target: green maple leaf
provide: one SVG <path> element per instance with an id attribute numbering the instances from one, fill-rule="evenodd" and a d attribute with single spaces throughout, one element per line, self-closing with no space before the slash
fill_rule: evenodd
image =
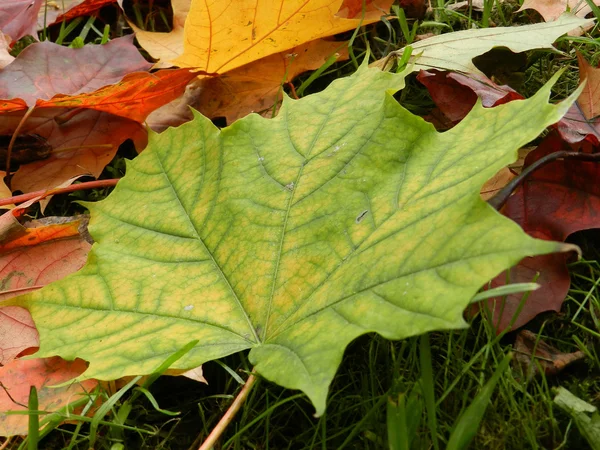
<path id="1" fill-rule="evenodd" d="M 37 357 L 59 355 L 66 359 L 83 358 L 91 363 L 84 377 L 107 379 L 147 373 L 193 338 L 200 343 L 175 365 L 183 369 L 250 348 L 249 358 L 259 373 L 278 384 L 306 392 L 320 414 L 324 411 L 327 391 L 347 344 L 361 334 L 374 331 L 390 339 L 400 339 L 429 331 L 464 327 L 463 309 L 485 282 L 526 256 L 573 249 L 563 244 L 532 239 L 480 199 L 478 190 L 498 169 L 515 160 L 518 149 L 563 115 L 570 104 L 548 105 L 549 84 L 533 98 L 484 110 L 479 104 L 455 129 L 439 134 L 432 126 L 401 107 L 390 94 L 403 87 L 403 76 L 363 67 L 353 76 L 335 81 L 323 92 L 297 101 L 286 99 L 278 116 L 270 121 L 253 114 L 220 131 L 200 114 L 190 123 L 151 137 L 148 148 L 127 166 L 127 174 L 107 200 L 89 205 L 92 215 L 90 231 L 96 242 L 82 271 L 17 300 L 31 311 L 42 341 Z"/>

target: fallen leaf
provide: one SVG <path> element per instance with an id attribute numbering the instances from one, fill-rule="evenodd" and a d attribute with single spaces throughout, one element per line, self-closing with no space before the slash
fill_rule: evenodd
<path id="1" fill-rule="evenodd" d="M 37 29 L 41 30 L 56 22 L 57 17 L 65 12 L 70 8 L 81 2 L 83 0 L 44 0 L 42 6 L 38 12 L 37 23 Z"/>
<path id="2" fill-rule="evenodd" d="M 600 218 L 597 213 L 600 209 L 600 186 L 596 182 L 600 177 L 600 163 L 572 160 L 558 160 L 550 163 L 533 172 L 507 202 L 502 212 L 517 223 L 530 235 L 541 239 L 563 241 L 574 232 L 587 229 L 600 228 Z M 569 289 L 570 279 L 566 265 L 566 255 L 546 255 L 527 259 L 510 271 L 510 283 L 531 282 L 538 272 L 541 277 L 535 281 L 542 286 L 538 290 L 530 293 L 525 304 L 512 329 L 518 328 L 531 320 L 538 314 L 545 311 L 559 311 Z M 489 301 L 490 308 L 494 310 L 493 322 L 499 332 L 507 328 L 521 301 L 521 295 L 508 295 L 505 302 L 498 299 Z M 552 133 L 533 151 L 526 157 L 525 168 L 542 157 L 555 151 L 572 150 L 560 137 Z M 506 275 L 501 275 L 491 284 L 495 286 L 505 284 Z"/>
<path id="3" fill-rule="evenodd" d="M 528 381 L 538 374 L 541 368 L 545 375 L 555 375 L 574 362 L 584 359 L 585 355 L 582 351 L 578 351 L 570 353 L 564 353 L 542 340 L 533 332 L 526 330 L 521 330 L 517 335 L 514 345 L 515 355 L 514 361 L 520 368 Z"/>
<path id="4" fill-rule="evenodd" d="M 474 74 L 463 74 L 451 72 L 444 72 L 435 70 L 425 71 L 421 70 L 417 76 L 419 81 L 426 86 L 433 100 L 440 111 L 448 120 L 452 124 L 456 124 L 465 117 L 475 104 L 479 97 L 483 106 L 488 108 L 523 98 L 518 92 L 508 86 L 499 86 L 484 75 Z"/>
<path id="5" fill-rule="evenodd" d="M 189 106 L 196 109 L 209 118 L 225 117 L 228 124 L 252 112 L 258 112 L 271 109 L 282 99 L 281 84 L 289 82 L 302 72 L 319 68 L 335 51 L 339 53 L 338 60 L 347 59 L 347 50 L 344 42 L 334 42 L 322 40 L 317 40 L 293 49 L 287 54 L 275 54 L 217 77 L 207 77 L 189 85 L 183 97 L 153 112 L 148 118 L 147 123 L 155 131 L 162 131 L 169 126 L 177 126 L 194 118 Z"/>
<path id="6" fill-rule="evenodd" d="M 46 109 L 36 109 L 26 122 L 21 131 L 25 134 L 31 133 L 43 136 L 53 148 L 49 158 L 21 166 L 12 179 L 12 189 L 28 192 L 50 189 L 62 184 L 64 181 L 84 175 L 98 177 L 104 168 L 113 158 L 120 144 L 129 139 L 133 140 L 138 150 L 144 149 L 148 133 L 142 125 L 132 120 L 93 110 L 80 110 L 73 113 L 73 109 L 61 108 L 48 108 Z M 3 114 L 0 123 L 0 134 L 12 134 L 21 120 L 23 113 Z M 66 122 L 56 121 L 61 117 L 67 117 Z"/>
<path id="7" fill-rule="evenodd" d="M 343 0 L 336 15 L 336 16 L 341 18 L 352 19 L 356 18 L 361 19 L 363 12 L 370 17 L 373 17 L 377 15 L 383 16 L 387 14 L 390 8 L 391 2 L 384 0 Z"/>
<path id="8" fill-rule="evenodd" d="M 334 81 L 325 91 L 296 100 L 285 99 L 278 117 L 269 120 L 252 114 L 221 130 L 200 114 L 187 124 L 150 136 L 150 146 L 129 164 L 127 173 L 107 200 L 88 205 L 92 213 L 90 232 L 96 242 L 83 269 L 38 291 L 8 301 L 11 305 L 28 307 L 40 334 L 39 356 L 81 357 L 91 363 L 83 377 L 114 379 L 127 375 L 150 373 L 170 353 L 188 343 L 190 335 L 200 339 L 197 345 L 171 368 L 190 369 L 206 361 L 248 349 L 250 360 L 259 374 L 283 386 L 304 391 L 322 415 L 329 386 L 348 342 L 371 330 L 391 339 L 400 339 L 433 330 L 465 327 L 463 309 L 486 281 L 528 255 L 573 250 L 571 245 L 531 239 L 515 223 L 493 211 L 478 195 L 484 181 L 516 158 L 516 151 L 565 113 L 569 103 L 548 105 L 551 83 L 530 99 L 491 108 L 478 107 L 457 126 L 443 134 L 399 105 L 390 94 L 404 86 L 404 74 L 385 73 L 364 66 L 354 75 Z"/>
<path id="9" fill-rule="evenodd" d="M 61 14 L 57 16 L 55 20 L 50 24 L 71 20 L 77 17 L 94 15 L 97 12 L 103 7 L 117 2 L 117 0 L 85 0 L 80 2 L 77 4 L 73 4 Z M 78 2 L 71 2 L 74 3 Z"/>
<path id="10" fill-rule="evenodd" d="M 178 97 L 184 91 L 187 84 L 197 76 L 188 69 L 166 69 L 154 73 L 142 72 L 131 73 L 124 76 L 122 80 L 89 93 L 74 95 L 57 95 L 49 100 L 37 100 L 36 109 L 49 108 L 74 108 L 78 110 L 89 109 L 105 112 L 141 123 L 145 121 L 149 113 Z"/>
<path id="11" fill-rule="evenodd" d="M 183 53 L 184 31 L 184 25 L 190 9 L 191 0 L 171 0 L 171 4 L 173 12 L 173 20 L 171 33 L 162 33 L 143 30 L 136 26 L 133 21 L 128 20 L 129 25 L 135 33 L 137 39 L 140 45 L 155 59 L 159 61 L 155 66 L 157 68 L 172 67 L 170 61 L 174 60 Z M 118 0 L 119 5 L 123 10 L 123 0 Z"/>
<path id="12" fill-rule="evenodd" d="M 48 100 L 58 94 L 76 95 L 95 91 L 105 86 L 119 82 L 126 75 L 132 72 L 148 70 L 152 65 L 147 63 L 133 44 L 133 36 L 126 36 L 111 41 L 103 45 L 87 45 L 80 49 L 69 48 L 47 41 L 30 45 L 9 65 L 0 72 L 0 99 L 12 100 L 21 98 L 27 106 L 34 106 L 37 100 Z"/>
<path id="13" fill-rule="evenodd" d="M 516 174 L 511 171 L 508 167 L 504 167 L 493 177 L 485 183 L 480 192 L 482 199 L 486 201 L 491 198 L 500 190 L 507 185 L 510 181 L 516 177 Z"/>
<path id="14" fill-rule="evenodd" d="M 555 20 L 566 12 L 573 14 L 578 17 L 583 18 L 593 11 L 586 1 L 574 0 L 525 0 L 517 13 L 528 9 L 532 9 L 538 12 L 543 18 L 545 22 L 550 22 Z M 595 5 L 600 5 L 600 0 L 593 0 Z"/>
<path id="15" fill-rule="evenodd" d="M 387 11 L 392 2 L 388 0 L 372 1 L 380 7 L 368 11 L 363 19 L 345 19 L 335 15 L 342 4 L 342 0 L 270 0 L 260 4 L 252 0 L 241 0 L 234 3 L 218 2 L 192 2 L 184 31 L 184 52 L 174 60 L 173 64 L 182 67 L 197 67 L 208 73 L 224 73 L 270 55 L 283 52 L 311 41 L 354 29 L 358 26 L 380 21 L 381 10 Z M 152 54 L 151 50 L 140 41 L 141 45 Z"/>
<path id="16" fill-rule="evenodd" d="M 589 120 L 597 118 L 600 114 L 600 68 L 592 67 L 582 55 L 577 53 L 580 78 L 580 84 L 586 83 L 577 101 L 577 102 L 585 118 Z"/>
<path id="17" fill-rule="evenodd" d="M 0 32 L 0 69 L 5 67 L 12 62 L 15 58 L 9 54 L 9 48 L 10 40 L 7 36 Z"/>
<path id="18" fill-rule="evenodd" d="M 19 225 L 16 232 L 12 231 L 7 238 L 0 241 L 0 304 L 7 299 L 44 286 L 80 269 L 85 263 L 91 245 L 79 230 L 86 223 L 74 218 L 46 218 L 39 221 L 28 222 L 25 228 Z M 11 306 L 0 309 L 0 365 L 5 365 L 25 350 L 39 345 L 38 334 L 28 311 L 18 307 Z M 14 217 L 14 210 L 4 214 Z"/>
<path id="19" fill-rule="evenodd" d="M 505 47 L 516 53 L 534 49 L 548 48 L 552 49 L 552 43 L 560 36 L 570 31 L 593 23 L 593 20 L 582 19 L 565 13 L 555 21 L 530 25 L 466 30 L 439 35 L 411 44 L 412 50 L 408 70 L 412 72 L 422 70 L 436 69 L 461 72 L 468 74 L 484 75 L 473 63 L 473 58 L 489 51 L 494 47 Z M 387 57 L 372 64 L 372 66 L 382 68 L 391 59 Z M 394 53 L 401 55 L 404 48 Z"/>
<path id="20" fill-rule="evenodd" d="M 2 384 L 0 388 L 0 412 L 27 410 L 30 386 L 36 386 L 40 410 L 56 411 L 81 398 L 81 396 L 93 390 L 98 383 L 94 380 L 86 380 L 80 383 L 75 383 L 58 388 L 53 386 L 66 382 L 76 377 L 86 370 L 86 362 L 81 360 L 65 361 L 58 357 L 41 359 L 15 360 L 0 369 L 0 378 Z M 0 435 L 4 436 L 21 435 L 26 435 L 28 430 L 28 415 L 10 415 L 0 413 Z"/>
<path id="21" fill-rule="evenodd" d="M 147 69 L 151 66 L 141 57 L 132 42 L 132 37 L 115 39 L 106 45 L 86 46 L 81 49 L 70 49 L 46 42 L 29 46 L 16 60 L 0 73 L 0 97 L 9 98 L 0 104 L 0 112 L 4 112 L 0 126 L 0 134 L 12 135 L 19 125 L 28 107 L 35 105 L 35 109 L 20 130 L 21 134 L 36 134 L 45 139 L 52 148 L 50 156 L 44 160 L 22 165 L 14 176 L 12 187 L 27 192 L 51 188 L 77 176 L 86 175 L 97 177 L 112 158 L 121 143 L 130 138 L 134 140 L 139 151 L 145 146 L 146 132 L 141 125 L 149 113 L 180 95 L 188 82 L 196 77 L 187 69 L 165 70 L 154 73 L 127 71 Z M 54 60 L 55 56 L 62 62 L 49 64 L 35 61 Z"/>
<path id="22" fill-rule="evenodd" d="M 37 39 L 37 16 L 43 1 L 44 0 L 3 0 L 0 4 L 0 31 L 9 36 L 12 44 L 25 36 L 30 35 Z"/>
<path id="23" fill-rule="evenodd" d="M 39 347 L 39 337 L 32 318 L 28 311 L 24 308 L 12 306 L 0 308 L 0 367 L 9 363 L 25 350 Z"/>

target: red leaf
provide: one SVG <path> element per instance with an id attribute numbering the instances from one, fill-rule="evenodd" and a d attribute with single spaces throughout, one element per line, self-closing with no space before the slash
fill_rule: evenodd
<path id="1" fill-rule="evenodd" d="M 56 23 L 73 19 L 82 16 L 90 16 L 99 11 L 103 7 L 113 3 L 117 3 L 117 0 L 85 0 L 77 5 L 72 6 L 68 11 L 61 15 L 57 17 L 53 23 Z"/>
<path id="2" fill-rule="evenodd" d="M 519 223 L 529 235 L 542 239 L 563 241 L 571 234 L 577 231 L 595 228 L 600 228 L 600 185 L 597 181 L 600 177 L 600 163 L 572 160 L 554 161 L 535 171 L 509 199 L 502 213 Z M 518 319 L 513 328 L 518 328 L 540 313 L 549 310 L 558 311 L 567 294 L 570 282 L 564 255 L 548 255 L 527 259 L 511 270 L 510 283 L 531 282 L 538 271 L 541 275 L 538 281 L 543 287 L 531 293 Z M 525 168 L 545 155 L 562 150 L 573 150 L 555 133 L 551 133 L 539 147 L 528 155 L 525 162 Z M 495 307 L 494 322 L 500 332 L 508 325 L 521 300 L 521 294 L 508 296 L 502 315 L 500 304 Z M 501 274 L 494 282 L 495 286 L 504 284 L 506 276 Z"/>
<path id="3" fill-rule="evenodd" d="M 465 75 L 457 73 L 433 70 L 427 71 L 421 70 L 417 77 L 420 82 L 425 85 L 440 111 L 452 122 L 456 124 L 466 116 L 480 97 L 483 107 L 492 107 L 515 100 L 524 99 L 521 95 L 508 86 L 499 86 L 485 76 L 474 74 Z"/>

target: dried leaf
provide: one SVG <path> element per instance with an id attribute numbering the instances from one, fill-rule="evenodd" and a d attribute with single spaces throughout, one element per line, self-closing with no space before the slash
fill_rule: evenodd
<path id="1" fill-rule="evenodd" d="M 518 365 L 528 380 L 532 378 L 542 370 L 545 375 L 555 375 L 574 362 L 584 359 L 585 355 L 582 351 L 578 351 L 570 353 L 564 353 L 540 339 L 536 334 L 526 330 L 521 330 L 518 334 L 514 345 L 515 353 L 515 357 L 513 361 Z"/>

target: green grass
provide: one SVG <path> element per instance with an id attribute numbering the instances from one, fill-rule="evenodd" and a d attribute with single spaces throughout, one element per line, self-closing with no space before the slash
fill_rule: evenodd
<path id="1" fill-rule="evenodd" d="M 326 414 L 318 418 L 306 396 L 259 379 L 239 414 L 222 437 L 219 449 L 390 449 L 388 424 L 401 425 L 412 443 L 405 449 L 445 449 L 459 417 L 470 407 L 512 347 L 514 332 L 498 337 L 485 318 L 479 315 L 469 319 L 469 329 L 436 333 L 392 343 L 376 335 L 364 335 L 349 346 L 331 387 Z M 566 352 L 583 350 L 587 358 L 553 377 L 540 376 L 528 381 L 513 367 L 500 375 L 471 447 L 475 449 L 582 449 L 588 447 L 569 417 L 554 405 L 552 388 L 561 385 L 589 403 L 600 405 L 600 360 L 597 344 L 600 333 L 600 246 L 592 231 L 574 237 L 584 250 L 584 260 L 571 264 L 572 286 L 560 314 L 542 314 L 525 327 L 537 333 L 540 338 Z M 148 387 L 149 397 L 132 388 L 121 392 L 106 386 L 80 400 L 86 410 L 102 407 L 108 413 L 91 420 L 77 415 L 73 423 L 52 422 L 54 431 L 40 437 L 39 449 L 89 449 L 138 449 L 195 450 L 221 417 L 241 387 L 239 377 L 246 378 L 252 368 L 243 353 L 203 365 L 208 386 L 180 377 L 161 377 Z M 368 51 L 374 61 L 409 43 L 415 34 L 446 32 L 491 25 L 512 26 L 542 21 L 535 12 L 515 13 L 520 4 L 506 1 L 483 13 L 474 11 L 456 12 L 446 10 L 442 0 L 433 3 L 433 12 L 421 20 L 390 21 L 363 28 L 338 38 L 352 40 L 352 59 L 323 67 L 319 76 L 302 75 L 293 82 L 302 95 L 320 91 L 333 80 L 351 74 Z M 575 50 L 580 52 L 593 64 L 600 62 L 600 36 L 595 28 L 584 37 L 560 39 L 557 48 L 562 52 L 529 52 L 525 65 L 512 75 L 519 77 L 519 92 L 528 97 L 538 90 L 559 68 L 568 68 L 553 91 L 555 101 L 567 97 L 579 83 Z M 64 44 L 100 43 L 109 36 L 102 22 L 81 20 L 47 32 L 49 37 Z M 108 189 L 54 196 L 46 215 L 70 215 L 86 211 L 75 200 L 97 201 L 108 195 Z M 424 115 L 434 107 L 427 91 L 411 76 L 397 99 L 413 113 Z M 133 12 L 139 24 L 158 28 L 167 26 L 165 6 L 151 14 L 134 4 Z M 123 176 L 125 157 L 134 157 L 131 146 L 124 145 L 102 176 L 109 178 Z M 9 443 L 7 449 L 27 448 L 28 444 L 18 437 Z M 165 414 L 163 410 L 180 412 L 176 416 Z M 110 22 L 110 30 L 121 29 Z"/>

